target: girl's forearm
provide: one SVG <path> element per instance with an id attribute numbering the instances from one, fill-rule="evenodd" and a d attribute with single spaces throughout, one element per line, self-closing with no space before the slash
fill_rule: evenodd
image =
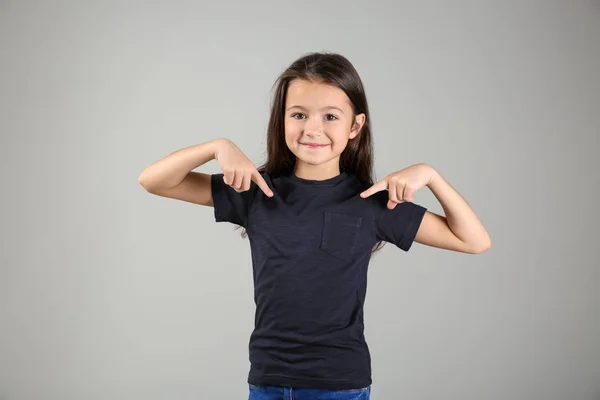
<path id="1" fill-rule="evenodd" d="M 491 247 L 491 240 L 487 231 L 474 212 L 463 197 L 443 178 L 439 172 L 434 170 L 433 176 L 428 186 L 440 203 L 444 211 L 449 227 L 458 238 L 464 242 L 470 244 L 473 248 L 486 249 Z"/>
<path id="2" fill-rule="evenodd" d="M 171 188 L 181 183 L 189 172 L 215 158 L 215 154 L 222 142 L 229 139 L 218 138 L 201 144 L 195 145 L 175 151 L 145 168 L 139 176 L 139 182 L 144 188 L 149 189 Z"/>

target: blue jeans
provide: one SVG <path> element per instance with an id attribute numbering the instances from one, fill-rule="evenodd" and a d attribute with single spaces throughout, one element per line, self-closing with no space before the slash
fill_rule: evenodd
<path id="1" fill-rule="evenodd" d="M 250 392 L 248 400 L 370 400 L 371 386 L 359 389 L 343 390 L 337 390 L 315 389 L 275 386 L 265 385 L 255 386 L 249 383 L 249 388 Z"/>

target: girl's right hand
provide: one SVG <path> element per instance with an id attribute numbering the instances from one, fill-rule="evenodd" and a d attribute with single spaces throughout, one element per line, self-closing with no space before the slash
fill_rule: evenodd
<path id="1" fill-rule="evenodd" d="M 215 158 L 224 175 L 223 180 L 228 185 L 238 192 L 246 191 L 250 189 L 251 181 L 254 181 L 258 186 L 267 196 L 272 197 L 273 193 L 266 182 L 260 174 L 255 166 L 246 156 L 237 145 L 228 139 L 223 139 L 219 144 L 215 153 Z"/>

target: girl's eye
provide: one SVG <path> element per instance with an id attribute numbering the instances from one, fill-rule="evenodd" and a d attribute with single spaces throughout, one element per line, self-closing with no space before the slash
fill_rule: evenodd
<path id="1" fill-rule="evenodd" d="M 333 114 L 327 114 L 326 117 L 326 120 L 331 121 L 337 120 L 339 118 Z M 292 118 L 297 119 L 305 119 L 303 118 L 297 118 L 295 117 L 300 116 L 304 117 L 305 115 L 302 113 L 295 113 L 291 115 Z M 327 118 L 327 117 L 334 117 L 330 119 Z"/>

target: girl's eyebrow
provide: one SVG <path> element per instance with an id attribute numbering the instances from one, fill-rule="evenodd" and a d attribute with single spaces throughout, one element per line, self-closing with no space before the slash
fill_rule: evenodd
<path id="1" fill-rule="evenodd" d="M 334 109 L 339 110 L 343 115 L 344 111 L 343 110 L 335 106 L 325 106 L 318 110 Z M 293 108 L 298 108 L 303 110 L 307 110 L 306 108 L 300 105 L 293 105 L 289 107 L 288 107 L 286 111 L 287 111 Z"/>

